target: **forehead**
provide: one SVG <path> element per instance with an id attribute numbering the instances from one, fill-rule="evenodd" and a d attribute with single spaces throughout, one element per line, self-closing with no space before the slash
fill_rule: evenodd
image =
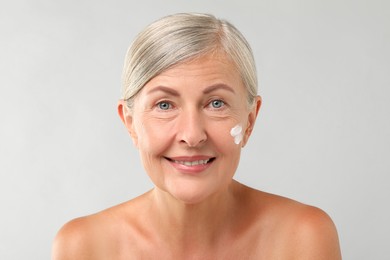
<path id="1" fill-rule="evenodd" d="M 232 61 L 224 55 L 218 54 L 210 54 L 195 58 L 185 62 L 180 63 L 166 70 L 150 80 L 145 86 L 145 87 L 157 84 L 157 83 L 164 84 L 173 84 L 177 81 L 186 81 L 189 85 L 195 81 L 204 81 L 204 84 L 224 83 L 234 86 L 242 85 L 242 81 L 239 73 Z"/>

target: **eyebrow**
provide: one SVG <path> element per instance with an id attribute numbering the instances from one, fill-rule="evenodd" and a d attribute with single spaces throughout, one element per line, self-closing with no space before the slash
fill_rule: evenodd
<path id="1" fill-rule="evenodd" d="M 212 92 L 217 90 L 222 89 L 235 93 L 234 89 L 228 85 L 222 83 L 218 83 L 207 87 L 203 92 L 204 94 L 208 94 Z M 160 91 L 167 93 L 174 96 L 180 96 L 179 92 L 176 91 L 176 90 L 169 87 L 163 86 L 157 86 L 147 92 L 149 93 L 148 94 Z"/>
<path id="2" fill-rule="evenodd" d="M 180 96 L 178 92 L 175 90 L 171 88 L 163 86 L 156 86 L 156 87 L 152 89 L 149 92 L 148 90 L 148 94 L 155 92 L 160 91 L 167 93 L 174 96 Z"/>
<path id="3" fill-rule="evenodd" d="M 208 94 L 219 89 L 223 89 L 229 91 L 233 93 L 235 93 L 234 89 L 228 85 L 221 83 L 217 83 L 219 84 L 215 84 L 208 87 L 203 91 L 204 94 Z"/>

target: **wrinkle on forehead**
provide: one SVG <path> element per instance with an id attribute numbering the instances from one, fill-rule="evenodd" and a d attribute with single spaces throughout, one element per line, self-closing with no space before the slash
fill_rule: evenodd
<path id="1" fill-rule="evenodd" d="M 179 63 L 161 73 L 155 77 L 151 79 L 148 83 L 158 80 L 164 81 L 164 78 L 170 79 L 179 77 L 184 78 L 200 77 L 200 76 L 204 77 L 205 76 L 207 80 L 212 81 L 222 81 L 220 82 L 215 82 L 212 84 L 219 83 L 224 83 L 229 86 L 226 81 L 234 80 L 235 85 L 243 85 L 240 75 L 236 67 L 230 59 L 225 55 L 202 55 L 204 56 L 197 57 L 184 62 Z"/>

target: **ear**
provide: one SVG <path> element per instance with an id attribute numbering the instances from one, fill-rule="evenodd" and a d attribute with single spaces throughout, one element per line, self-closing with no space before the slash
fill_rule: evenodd
<path id="1" fill-rule="evenodd" d="M 121 120 L 124 124 L 126 128 L 132 139 L 135 146 L 138 147 L 138 137 L 134 128 L 133 119 L 133 117 L 126 104 L 126 101 L 122 100 L 119 100 L 117 108 L 119 116 Z"/>
<path id="2" fill-rule="evenodd" d="M 261 96 L 256 96 L 253 107 L 249 113 L 248 118 L 247 125 L 245 129 L 242 145 L 242 147 L 244 147 L 248 141 L 251 134 L 253 130 L 258 114 L 259 113 L 262 102 Z"/>

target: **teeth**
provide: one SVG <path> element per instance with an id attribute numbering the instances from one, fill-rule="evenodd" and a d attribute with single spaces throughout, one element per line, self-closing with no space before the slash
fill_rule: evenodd
<path id="1" fill-rule="evenodd" d="M 174 160 L 174 162 L 180 164 L 188 166 L 194 166 L 198 165 L 207 164 L 210 159 L 206 159 L 206 160 L 189 161 L 180 161 Z"/>

